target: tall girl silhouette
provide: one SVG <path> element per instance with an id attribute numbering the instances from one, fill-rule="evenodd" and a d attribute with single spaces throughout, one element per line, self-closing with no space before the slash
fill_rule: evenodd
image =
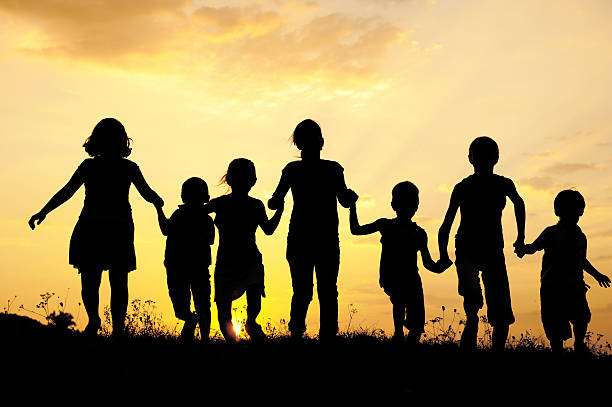
<path id="1" fill-rule="evenodd" d="M 320 155 L 324 142 L 320 126 L 314 120 L 306 119 L 298 124 L 292 135 L 293 142 L 301 152 L 301 160 L 291 162 L 283 169 L 280 181 L 268 204 L 270 209 L 275 209 L 281 205 L 287 192 L 291 189 L 294 204 L 290 221 L 286 255 L 290 268 L 293 291 L 289 328 L 293 338 L 301 338 L 306 330 L 305 318 L 313 295 L 313 269 L 316 274 L 318 295 L 320 306 L 320 326 L 319 337 L 324 340 L 335 337 L 338 331 L 338 323 L 337 282 L 339 266 L 339 247 L 337 201 L 346 209 L 357 200 L 357 195 L 346 187 L 342 167 L 338 162 L 320 159 Z"/>
<path id="2" fill-rule="evenodd" d="M 89 321 L 84 333 L 95 335 L 100 327 L 101 321 L 99 315 L 99 289 L 103 270 L 109 270 L 109 278 L 111 289 L 111 310 L 114 336 L 123 333 L 128 300 L 128 273 L 136 268 L 134 244 L 134 227 L 129 199 L 129 190 L 132 183 L 145 200 L 157 206 L 163 206 L 163 200 L 149 187 L 137 165 L 126 158 L 131 154 L 130 141 L 123 125 L 115 118 L 105 118 L 97 124 L 83 146 L 85 150 L 92 158 L 84 159 L 66 185 L 59 190 L 42 209 L 29 220 L 29 224 L 32 229 L 43 221 L 48 214 L 71 198 L 81 185 L 85 184 L 85 196 L 84 205 L 70 240 L 69 261 L 81 274 L 82 298 Z"/>

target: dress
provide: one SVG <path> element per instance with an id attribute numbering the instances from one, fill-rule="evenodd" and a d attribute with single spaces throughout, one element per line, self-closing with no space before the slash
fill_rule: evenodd
<path id="1" fill-rule="evenodd" d="M 247 288 L 256 287 L 264 297 L 264 269 L 262 261 L 262 256 L 257 247 L 255 233 L 262 221 L 267 217 L 263 203 L 259 200 L 248 196 L 237 196 L 233 194 L 229 194 L 211 200 L 208 204 L 208 211 L 216 213 L 214 222 L 219 232 L 219 244 L 216 261 L 214 278 L 216 302 L 225 302 L 232 301 L 242 296 Z"/>
<path id="2" fill-rule="evenodd" d="M 143 197 L 148 200 L 160 199 L 146 184 L 138 166 L 132 161 L 117 157 L 95 157 L 83 161 L 77 169 L 71 180 L 85 184 L 85 196 L 84 205 L 71 237 L 69 252 L 69 263 L 79 270 L 107 270 L 111 269 L 129 271 L 136 270 L 136 260 L 134 246 L 134 227 L 129 199 L 129 190 L 132 183 L 136 184 Z"/>

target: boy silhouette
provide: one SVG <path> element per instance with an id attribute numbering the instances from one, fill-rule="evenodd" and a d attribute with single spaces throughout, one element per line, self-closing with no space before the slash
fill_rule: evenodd
<path id="1" fill-rule="evenodd" d="M 493 350 L 504 350 L 509 327 L 515 320 L 511 305 L 509 286 L 503 250 L 504 244 L 501 220 L 507 197 L 513 202 L 517 228 L 516 248 L 524 245 L 525 209 L 524 202 L 517 192 L 512 180 L 493 173 L 493 169 L 499 158 L 499 151 L 496 142 L 488 137 L 477 137 L 469 147 L 469 162 L 474 166 L 474 173 L 457 184 L 453 190 L 446 215 L 439 230 L 438 239 L 441 266 L 447 268 L 452 264 L 449 258 L 447 249 L 450 230 L 458 209 L 462 215 L 455 242 L 456 254 L 455 262 L 458 276 L 458 292 L 464 299 L 464 308 L 466 315 L 466 323 L 461 338 L 461 347 L 468 349 L 475 348 L 478 329 L 478 312 L 483 306 L 483 298 L 479 275 L 481 271 L 485 293 L 488 321 L 493 327 Z"/>
<path id="2" fill-rule="evenodd" d="M 587 240 L 577 223 L 585 208 L 584 198 L 577 190 L 563 190 L 554 199 L 554 210 L 560 221 L 555 225 L 547 227 L 533 243 L 517 247 L 515 251 L 521 258 L 525 254 L 533 254 L 537 251 L 544 250 L 542 261 L 540 296 L 541 300 L 541 316 L 546 336 L 550 342 L 553 352 L 562 352 L 564 340 L 571 338 L 570 321 L 573 326 L 575 351 L 589 353 L 584 341 L 591 315 L 586 298 L 587 286 L 584 281 L 583 270 L 594 277 L 599 285 L 606 288 L 610 286 L 610 278 L 596 270 L 590 263 L 586 257 Z"/>
<path id="3" fill-rule="evenodd" d="M 419 190 L 412 182 L 405 181 L 398 184 L 393 188 L 391 206 L 397 215 L 394 219 L 381 218 L 370 224 L 360 225 L 358 220 L 355 202 L 350 207 L 350 213 L 349 217 L 351 233 L 355 235 L 363 235 L 380 232 L 382 247 L 380 265 L 380 276 L 379 283 L 389 297 L 393 307 L 394 332 L 393 341 L 401 341 L 404 337 L 403 330 L 404 326 L 410 331 L 407 339 L 410 344 L 417 344 L 424 330 L 425 318 L 424 299 L 421 279 L 418 273 L 417 260 L 417 255 L 420 250 L 424 267 L 435 273 L 443 272 L 442 268 L 432 260 L 427 244 L 427 233 L 412 220 L 419 206 Z"/>
<path id="4" fill-rule="evenodd" d="M 157 206 L 159 224 L 163 235 L 167 236 L 164 264 L 166 268 L 168 289 L 175 313 L 177 318 L 185 321 L 181 334 L 181 338 L 187 341 L 193 339 L 196 324 L 199 323 L 202 342 L 208 340 L 210 328 L 210 296 L 211 292 L 210 279 L 208 268 L 211 263 L 211 252 L 210 247 L 214 242 L 215 232 L 213 222 L 204 204 L 209 201 L 208 187 L 205 181 L 200 178 L 192 177 L 183 183 L 181 195 L 183 203 L 167 220 L 161 206 Z M 196 313 L 191 313 L 191 300 L 192 294 Z"/>

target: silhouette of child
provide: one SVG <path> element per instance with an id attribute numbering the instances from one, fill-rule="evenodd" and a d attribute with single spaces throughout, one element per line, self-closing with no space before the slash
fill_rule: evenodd
<path id="1" fill-rule="evenodd" d="M 202 342 L 208 340 L 210 329 L 210 277 L 208 268 L 211 263 L 211 252 L 210 247 L 214 242 L 215 231 L 213 222 L 204 205 L 209 199 L 208 187 L 205 181 L 200 178 L 192 177 L 185 181 L 182 186 L 181 196 L 183 203 L 167 220 L 161 207 L 157 207 L 159 224 L 162 232 L 167 238 L 164 264 L 166 268 L 168 289 L 176 317 L 185 321 L 181 334 L 183 340 L 192 340 L 196 325 L 199 321 Z M 197 314 L 191 313 L 191 299 L 192 295 Z"/>
<path id="2" fill-rule="evenodd" d="M 289 326 L 292 338 L 301 338 L 306 330 L 305 318 L 313 295 L 313 269 L 316 273 L 318 294 L 320 305 L 320 325 L 319 338 L 324 339 L 336 337 L 338 329 L 337 281 L 339 266 L 339 247 L 337 201 L 344 207 L 348 207 L 357 200 L 357 195 L 346 187 L 342 166 L 336 162 L 320 159 L 320 153 L 324 143 L 321 129 L 315 121 L 307 119 L 297 125 L 292 136 L 293 142 L 301 152 L 301 160 L 288 163 L 283 170 L 279 184 L 268 203 L 269 209 L 275 209 L 281 206 L 287 193 L 291 189 L 294 203 L 290 221 L 286 255 L 290 268 L 293 292 Z"/>
<path id="3" fill-rule="evenodd" d="M 514 205 L 518 236 L 514 246 L 524 245 L 525 209 L 524 202 L 517 192 L 512 180 L 493 173 L 494 165 L 498 162 L 499 152 L 496 142 L 488 137 L 478 137 L 469 146 L 469 162 L 474 166 L 474 173 L 457 184 L 452 192 L 448 209 L 438 235 L 441 265 L 445 268 L 451 265 L 447 248 L 450 230 L 456 214 L 460 209 L 461 219 L 456 238 L 456 264 L 459 294 L 464 297 L 464 308 L 466 315 L 466 323 L 461 339 L 461 346 L 468 349 L 475 348 L 478 328 L 478 311 L 483 307 L 483 299 L 479 275 L 481 271 L 485 292 L 488 322 L 493 326 L 493 347 L 496 351 L 504 349 L 509 327 L 515 320 L 512 310 L 508 280 L 503 250 L 504 244 L 501 217 L 508 197 Z"/>
<path id="4" fill-rule="evenodd" d="M 125 158 L 131 154 L 131 143 L 122 124 L 114 118 L 106 118 L 99 122 L 83 146 L 85 150 L 92 158 L 86 159 L 82 162 L 66 185 L 60 189 L 42 209 L 29 220 L 30 227 L 34 230 L 36 224 L 40 224 L 50 212 L 71 198 L 81 185 L 85 184 L 85 196 L 84 205 L 70 240 L 69 262 L 81 273 L 82 297 L 89 321 L 84 333 L 95 336 L 101 323 L 98 311 L 99 303 L 99 289 L 102 271 L 108 269 L 111 289 L 111 310 L 114 336 L 123 334 L 128 300 L 128 273 L 136 268 L 134 245 L 134 227 L 129 199 L 129 188 L 133 184 L 144 199 L 157 206 L 163 206 L 163 201 L 147 184 L 138 166 L 133 162 Z"/>
<path id="5" fill-rule="evenodd" d="M 393 307 L 393 318 L 395 331 L 393 339 L 400 342 L 404 337 L 403 326 L 409 329 L 408 341 L 412 344 L 419 342 L 421 335 L 424 331 L 425 317 L 424 301 L 422 285 L 417 266 L 417 254 L 420 250 L 424 267 L 435 273 L 441 273 L 443 268 L 432 260 L 427 244 L 427 233 L 412 220 L 418 208 L 419 202 L 418 188 L 411 182 L 406 181 L 398 184 L 393 188 L 391 206 L 397 215 L 394 219 L 381 218 L 370 224 L 360 225 L 358 220 L 355 203 L 350 208 L 350 225 L 351 233 L 355 235 L 364 235 L 380 232 L 382 248 L 380 264 L 380 285 L 389 296 Z"/>
<path id="6" fill-rule="evenodd" d="M 588 352 L 584 340 L 591 317 L 586 297 L 587 286 L 584 281 L 583 270 L 594 277 L 599 285 L 606 288 L 610 286 L 610 278 L 596 270 L 586 258 L 587 239 L 577 224 L 585 209 L 584 197 L 576 190 L 563 190 L 554 199 L 554 210 L 560 221 L 555 225 L 547 227 L 533 243 L 517 247 L 515 251 L 521 258 L 525 254 L 533 254 L 537 251 L 544 250 L 542 261 L 540 296 L 541 300 L 541 314 L 544 330 L 554 352 L 560 352 L 563 348 L 563 341 L 571 337 L 570 321 L 573 326 L 575 352 Z"/>
<path id="7" fill-rule="evenodd" d="M 277 227 L 283 211 L 282 205 L 278 206 L 273 218 L 268 219 L 264 203 L 248 195 L 256 180 L 255 165 L 249 160 L 242 157 L 231 162 L 223 179 L 231 189 L 231 193 L 211 200 L 207 205 L 207 211 L 216 213 L 214 222 L 219 232 L 219 244 L 214 276 L 215 290 L 215 301 L 217 305 L 220 329 L 227 342 L 235 342 L 236 338 L 231 321 L 231 302 L 246 293 L 247 297 L 247 319 L 245 329 L 252 340 L 261 340 L 266 338 L 261 326 L 255 322 L 261 309 L 261 297 L 265 297 L 264 282 L 264 270 L 261 254 L 256 246 L 255 232 L 259 226 L 266 235 L 271 235 Z"/>

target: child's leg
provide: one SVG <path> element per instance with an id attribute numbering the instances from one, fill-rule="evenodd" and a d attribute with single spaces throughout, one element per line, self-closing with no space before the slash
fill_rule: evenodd
<path id="1" fill-rule="evenodd" d="M 574 343 L 574 350 L 577 352 L 589 352 L 584 341 L 587 332 L 588 324 L 584 322 L 573 323 Z"/>
<path id="2" fill-rule="evenodd" d="M 211 317 L 210 308 L 210 295 L 211 291 L 210 287 L 210 283 L 207 270 L 206 273 L 195 277 L 192 281 L 191 287 L 191 291 L 193 295 L 194 304 L 198 318 L 198 322 L 200 327 L 200 333 L 202 341 L 208 341 L 209 337 Z"/>
<path id="3" fill-rule="evenodd" d="M 251 339 L 256 340 L 265 339 L 266 337 L 260 325 L 255 321 L 261 310 L 262 287 L 259 285 L 253 285 L 248 287 L 246 291 L 247 299 L 247 319 L 245 328 Z"/>
<path id="4" fill-rule="evenodd" d="M 96 334 L 101 324 L 101 321 L 99 315 L 99 289 L 101 282 L 102 270 L 80 269 L 82 290 L 81 291 L 83 303 L 88 316 L 88 324 L 85 330 L 85 333 Z"/>
<path id="5" fill-rule="evenodd" d="M 403 330 L 406 318 L 406 308 L 405 304 L 401 301 L 394 299 L 392 300 L 393 308 L 393 315 L 394 331 L 393 340 L 401 340 L 404 336 Z"/>
<path id="6" fill-rule="evenodd" d="M 463 303 L 466 319 L 460 342 L 461 348 L 471 349 L 476 347 L 476 343 L 478 330 L 478 312 L 482 307 L 484 301 L 481 288 L 478 267 L 471 257 L 458 251 L 456 253 L 456 266 L 458 277 L 458 292 L 464 299 Z"/>
<path id="7" fill-rule="evenodd" d="M 111 290 L 111 311 L 113 327 L 113 335 L 122 334 L 125 326 L 125 320 L 128 302 L 128 272 L 121 270 L 109 270 L 109 279 Z"/>
<path id="8" fill-rule="evenodd" d="M 549 338 L 550 343 L 552 352 L 555 353 L 561 353 L 563 350 L 563 340 L 560 338 Z"/>
<path id="9" fill-rule="evenodd" d="M 305 260 L 304 262 L 296 260 L 297 261 L 290 260 L 289 262 L 293 293 L 291 303 L 289 327 L 292 337 L 301 337 L 306 330 L 306 326 L 305 321 L 309 305 L 312 300 L 313 292 L 313 277 L 314 265 Z"/>
<path id="10" fill-rule="evenodd" d="M 217 301 L 218 318 L 220 329 L 226 341 L 230 343 L 234 343 L 237 341 L 235 332 L 232 325 L 231 318 L 231 301 Z"/>
<path id="11" fill-rule="evenodd" d="M 320 307 L 320 325 L 319 338 L 324 340 L 326 339 L 335 338 L 338 332 L 338 294 L 337 283 L 339 268 L 339 249 L 331 248 L 325 255 L 320 257 L 315 266 L 315 270 L 317 281 L 317 291 Z"/>
<path id="12" fill-rule="evenodd" d="M 509 329 L 509 325 L 505 324 L 497 324 L 493 327 L 492 338 L 492 349 L 496 351 L 502 351 L 505 349 L 505 345 L 507 340 Z"/>

